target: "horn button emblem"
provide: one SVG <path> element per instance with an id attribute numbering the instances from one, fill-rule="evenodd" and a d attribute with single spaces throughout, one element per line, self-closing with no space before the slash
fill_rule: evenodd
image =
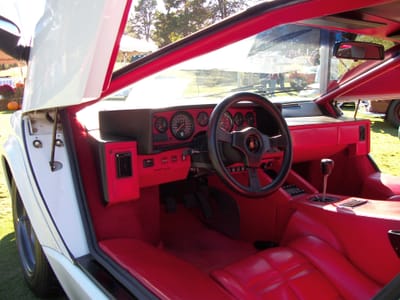
<path id="1" fill-rule="evenodd" d="M 251 134 L 253 135 L 249 135 L 246 139 L 246 146 L 249 151 L 253 153 L 257 153 L 260 149 L 261 147 L 261 143 L 259 138 L 257 135 Z"/>

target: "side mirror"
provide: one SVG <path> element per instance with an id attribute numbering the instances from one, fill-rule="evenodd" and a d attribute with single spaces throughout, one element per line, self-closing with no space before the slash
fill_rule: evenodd
<path id="1" fill-rule="evenodd" d="M 356 41 L 346 41 L 344 42 L 339 42 L 335 44 L 333 52 L 335 57 L 343 59 L 366 60 L 383 60 L 384 56 L 384 49 L 382 45 L 373 43 Z"/>
<path id="2" fill-rule="evenodd" d="M 22 59 L 28 61 L 29 57 L 30 47 L 27 47 L 19 45 L 18 44 L 20 37 L 20 31 L 18 27 L 12 22 L 7 19 L 0 16 L 0 49 L 9 55 L 19 60 Z"/>

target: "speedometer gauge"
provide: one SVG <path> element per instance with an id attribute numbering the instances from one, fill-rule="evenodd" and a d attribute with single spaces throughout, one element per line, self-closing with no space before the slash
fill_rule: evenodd
<path id="1" fill-rule="evenodd" d="M 170 129 L 174 137 L 180 140 L 184 140 L 190 138 L 192 135 L 194 131 L 194 123 L 192 115 L 186 112 L 182 111 L 178 112 L 176 112 L 172 117 L 170 123 Z"/>

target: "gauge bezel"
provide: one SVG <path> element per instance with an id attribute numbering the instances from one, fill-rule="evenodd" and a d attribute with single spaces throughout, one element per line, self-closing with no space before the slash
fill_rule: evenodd
<path id="1" fill-rule="evenodd" d="M 171 133 L 176 139 L 181 140 L 186 140 L 190 138 L 193 134 L 195 130 L 195 125 L 193 117 L 191 114 L 185 111 L 176 111 L 172 116 L 170 120 L 170 129 Z M 179 120 L 177 119 L 182 117 L 184 117 L 188 122 L 189 123 L 184 123 L 183 128 L 181 129 L 177 129 L 183 125 L 176 126 L 175 123 Z M 183 133 L 185 133 L 183 135 L 178 132 L 182 132 L 182 130 L 183 129 L 184 129 Z"/>
<path id="2" fill-rule="evenodd" d="M 248 126 L 253 127 L 254 127 L 256 122 L 254 113 L 250 111 L 245 114 L 245 119 L 247 123 Z"/>
<path id="3" fill-rule="evenodd" d="M 234 124 L 233 120 L 232 115 L 229 111 L 225 111 L 222 115 L 219 121 L 219 125 L 220 129 L 225 130 L 223 131 L 230 132 L 233 128 Z M 226 120 L 229 122 L 226 126 L 226 124 L 225 121 L 223 121 Z M 222 119 L 224 118 L 224 120 Z"/>
<path id="4" fill-rule="evenodd" d="M 243 112 L 236 112 L 233 117 L 234 124 L 238 127 L 241 127 L 243 124 L 245 119 L 242 113 Z"/>
<path id="5" fill-rule="evenodd" d="M 162 116 L 159 116 L 155 118 L 154 125 L 155 130 L 160 133 L 166 133 L 168 131 L 169 125 L 167 118 L 166 118 Z M 163 124 L 162 125 L 158 122 L 163 122 Z"/>
<path id="6" fill-rule="evenodd" d="M 204 127 L 208 125 L 209 120 L 209 116 L 207 112 L 205 111 L 200 111 L 197 115 L 196 120 L 199 125 L 199 126 Z"/>

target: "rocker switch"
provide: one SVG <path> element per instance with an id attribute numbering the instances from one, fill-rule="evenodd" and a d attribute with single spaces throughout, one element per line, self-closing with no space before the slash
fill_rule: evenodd
<path id="1" fill-rule="evenodd" d="M 115 155 L 116 163 L 117 174 L 117 178 L 121 178 L 130 177 L 132 176 L 132 162 L 131 153 L 129 152 L 126 152 L 122 153 L 118 153 Z"/>

